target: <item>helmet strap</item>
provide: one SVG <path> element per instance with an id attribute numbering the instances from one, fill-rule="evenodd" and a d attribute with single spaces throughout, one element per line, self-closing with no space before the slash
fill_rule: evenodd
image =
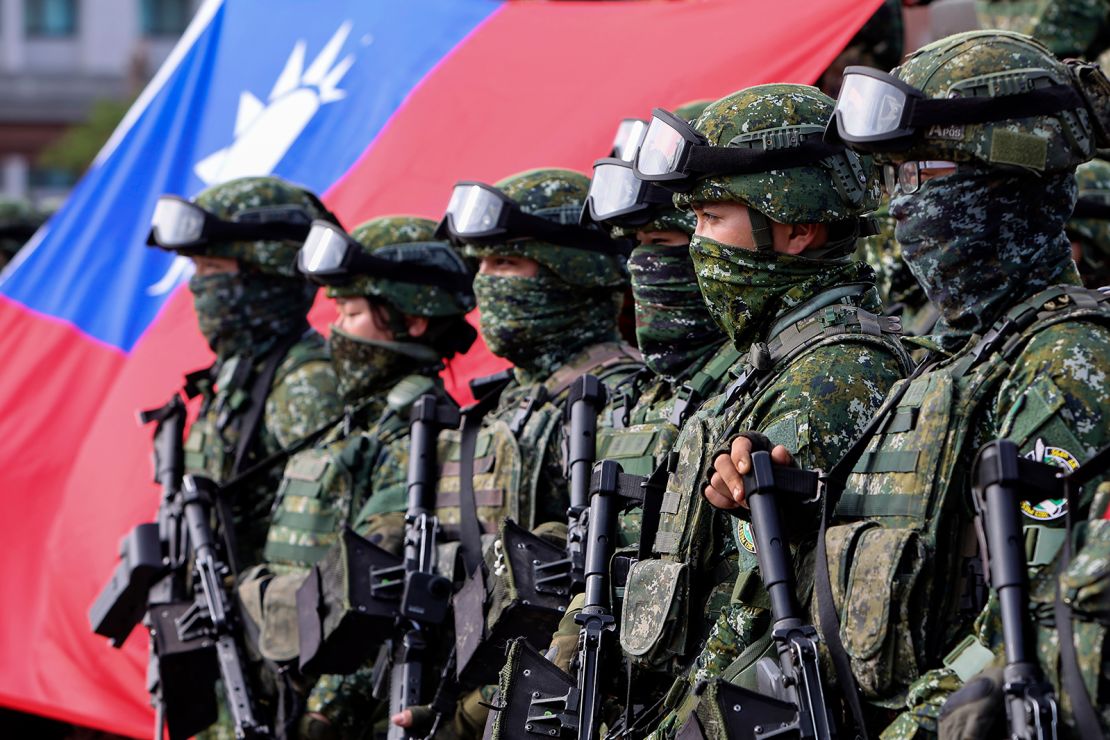
<path id="1" fill-rule="evenodd" d="M 763 213 L 749 206 L 748 210 L 754 244 L 758 251 L 773 251 L 773 242 L 771 220 Z"/>

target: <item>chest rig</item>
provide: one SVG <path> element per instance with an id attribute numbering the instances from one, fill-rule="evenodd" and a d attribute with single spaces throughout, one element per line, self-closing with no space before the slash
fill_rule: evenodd
<path id="1" fill-rule="evenodd" d="M 1078 287 L 1057 285 L 1015 306 L 973 345 L 929 371 L 895 385 L 888 397 L 898 402 L 885 408 L 871 439 L 851 471 L 826 536 L 828 571 L 840 638 L 863 696 L 876 704 L 899 704 L 905 688 L 928 668 L 937 665 L 946 645 L 966 630 L 982 603 L 960 591 L 964 558 L 960 547 L 970 527 L 969 470 L 976 440 L 972 437 L 1006 376 L 1034 334 L 1066 321 L 1087 321 L 1110 325 L 1110 296 Z M 822 632 L 834 627 L 822 623 Z"/>
<path id="2" fill-rule="evenodd" d="M 373 477 L 383 449 L 408 434 L 408 415 L 413 403 L 423 394 L 434 392 L 437 383 L 426 375 L 410 375 L 395 384 L 391 389 L 348 411 L 346 417 L 329 432 L 317 446 L 299 453 L 289 460 L 278 488 L 273 517 L 264 552 L 267 563 L 276 572 L 306 568 L 317 562 L 338 540 L 340 531 L 349 524 L 366 499 L 373 494 Z"/>
<path id="3" fill-rule="evenodd" d="M 641 667 L 665 671 L 678 670 L 690 656 L 717 614 L 707 614 L 709 595 L 729 577 L 728 559 L 721 555 L 719 544 L 730 537 L 720 515 L 700 495 L 707 458 L 733 425 L 743 424 L 765 391 L 795 360 L 821 347 L 848 342 L 873 346 L 909 362 L 898 341 L 901 330 L 898 317 L 880 317 L 844 300 L 864 295 L 868 285 L 842 287 L 819 295 L 784 316 L 771 329 L 767 342 L 753 344 L 744 363 L 737 367 L 725 391 L 709 401 L 681 430 L 673 472 L 669 476 L 660 509 L 658 527 L 650 551 L 653 557 L 637 562 L 629 572 L 621 618 L 620 641 L 627 656 Z"/>

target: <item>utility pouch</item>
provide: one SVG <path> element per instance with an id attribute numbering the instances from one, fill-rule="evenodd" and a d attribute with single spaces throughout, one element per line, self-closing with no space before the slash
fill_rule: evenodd
<path id="1" fill-rule="evenodd" d="M 218 715 L 218 709 L 215 685 L 219 672 L 214 642 L 204 635 L 182 640 L 176 622 L 194 606 L 192 601 L 163 604 L 152 607 L 149 613 L 153 646 L 166 716 L 166 722 L 171 740 L 186 740 L 216 722 Z"/>
<path id="2" fill-rule="evenodd" d="M 487 568 L 478 567 L 456 595 L 454 605 L 457 657 L 457 675 L 464 688 L 473 688 L 495 682 L 509 640 L 521 637 L 538 649 L 546 647 L 556 629 L 570 597 L 568 580 L 566 587 L 548 587 L 541 581 L 543 570 L 537 566 L 555 563 L 565 557 L 565 550 L 525 529 L 508 518 L 502 522 L 499 538 L 487 553 Z"/>
<path id="3" fill-rule="evenodd" d="M 882 528 L 866 522 L 859 523 L 830 528 L 827 535 L 831 582 L 841 619 L 841 638 L 851 660 L 852 671 L 865 698 L 876 700 L 888 697 L 907 686 L 919 675 L 919 651 L 924 638 L 916 633 L 920 628 L 918 594 L 915 588 L 925 560 L 925 550 L 915 530 Z"/>
<path id="4" fill-rule="evenodd" d="M 684 654 L 688 627 L 689 572 L 685 563 L 654 559 L 637 562 L 629 570 L 621 618 L 620 643 L 623 650 L 637 664 L 648 667 L 663 667 L 668 660 L 675 656 Z"/>
<path id="5" fill-rule="evenodd" d="M 299 633 L 300 669 L 305 674 L 351 673 L 358 669 L 375 651 L 389 631 L 400 604 L 404 582 L 404 570 L 401 558 L 364 539 L 346 527 L 325 557 L 313 567 L 296 594 Z"/>

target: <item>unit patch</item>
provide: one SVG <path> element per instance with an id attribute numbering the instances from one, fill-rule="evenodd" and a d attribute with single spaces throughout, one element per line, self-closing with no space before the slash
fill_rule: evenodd
<path id="1" fill-rule="evenodd" d="M 1075 470 L 1080 464 L 1077 458 L 1065 449 L 1046 445 L 1042 439 L 1038 438 L 1033 448 L 1024 456 L 1028 459 L 1058 466 L 1068 472 Z M 1027 517 L 1041 521 L 1055 520 L 1065 515 L 1067 511 L 1066 499 L 1047 499 L 1039 504 L 1032 505 L 1024 501 L 1020 504 L 1022 511 Z"/>
<path id="2" fill-rule="evenodd" d="M 756 554 L 756 547 L 752 530 L 751 525 L 749 521 L 739 521 L 737 527 L 737 540 L 741 546 L 752 554 Z"/>

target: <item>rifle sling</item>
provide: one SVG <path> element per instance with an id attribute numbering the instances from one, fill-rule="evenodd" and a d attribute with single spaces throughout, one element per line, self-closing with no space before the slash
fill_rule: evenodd
<path id="1" fill-rule="evenodd" d="M 460 438 L 459 485 L 460 537 L 461 551 L 466 577 L 475 573 L 481 562 L 482 551 L 481 542 L 481 526 L 478 518 L 473 477 L 477 438 L 485 415 L 495 407 L 509 381 L 507 376 L 504 381 L 493 384 L 475 403 L 463 410 Z"/>

